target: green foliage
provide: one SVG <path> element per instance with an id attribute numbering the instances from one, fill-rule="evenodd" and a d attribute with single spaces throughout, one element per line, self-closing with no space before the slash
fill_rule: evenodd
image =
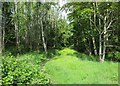
<path id="1" fill-rule="evenodd" d="M 95 12 L 93 10 L 89 8 L 87 8 L 83 9 L 80 13 L 80 15 L 85 19 L 86 18 L 90 18 L 88 17 L 92 14 L 91 13 Z"/>
<path id="2" fill-rule="evenodd" d="M 58 56 L 54 57 L 57 58 L 63 57 L 70 56 L 76 57 L 82 60 L 88 60 L 93 61 L 97 61 L 97 57 L 91 56 L 93 55 L 89 56 L 83 53 L 80 53 L 73 49 L 68 48 L 64 48 L 64 49 L 57 52 L 59 53 Z"/>
<path id="3" fill-rule="evenodd" d="M 25 54 L 25 56 L 22 57 L 24 58 L 16 58 L 12 56 L 7 56 L 2 58 L 2 83 L 5 84 L 16 84 L 20 83 L 25 84 L 27 83 L 30 84 L 28 83 L 33 84 L 45 84 L 49 83 L 49 81 L 45 76 L 42 70 L 39 65 L 35 65 L 39 63 L 33 64 L 35 63 L 30 62 L 30 59 L 28 59 L 28 58 Z M 41 59 L 36 59 L 39 60 Z M 30 58 L 30 56 L 28 57 Z M 31 60 L 33 60 L 32 58 Z"/>
<path id="4" fill-rule="evenodd" d="M 92 53 L 92 55 L 96 53 L 94 50 L 95 45 L 97 49 L 95 50 L 98 51 L 99 51 L 99 45 L 100 44 L 99 37 L 100 32 L 104 32 L 103 28 L 105 27 L 103 26 L 109 27 L 110 32 L 108 31 L 105 33 L 109 35 L 110 36 L 107 36 L 109 40 L 108 41 L 106 44 L 109 45 L 118 45 L 119 47 L 119 33 L 120 29 L 118 27 L 117 21 L 118 23 L 118 17 L 115 17 L 118 15 L 118 11 L 119 7 L 118 3 L 112 2 L 114 3 L 109 3 L 93 2 L 83 3 L 85 2 L 74 2 L 76 3 L 71 2 L 64 5 L 62 9 L 67 9 L 69 10 L 68 15 L 67 17 L 70 23 L 71 24 L 68 24 L 73 26 L 73 34 L 70 40 L 70 42 L 74 47 L 77 51 L 84 52 L 88 54 Z M 96 38 L 95 39 L 95 43 L 93 45 L 93 41 L 92 37 Z M 103 38 L 104 38 L 103 35 L 105 34 L 101 33 L 102 35 L 102 40 L 106 42 Z M 112 52 L 113 51 L 118 49 L 112 48 Z M 106 17 L 106 25 L 104 21 L 104 20 Z M 110 24 L 112 18 L 113 22 Z M 108 47 L 106 50 L 107 51 L 109 51 Z M 99 54 L 99 52 L 98 52 L 98 56 Z"/>
<path id="5" fill-rule="evenodd" d="M 115 53 L 115 57 L 119 59 L 120 59 L 120 52 L 116 51 Z"/>
<path id="6" fill-rule="evenodd" d="M 120 61 L 120 52 L 116 51 L 117 52 L 109 52 L 108 54 L 108 58 L 111 59 L 115 60 Z"/>
<path id="7" fill-rule="evenodd" d="M 44 61 L 47 59 L 45 55 L 45 52 L 40 53 L 40 54 L 37 52 L 32 52 L 22 55 L 19 56 L 20 59 L 19 60 L 24 62 L 25 60 L 26 63 L 30 63 L 35 65 L 39 65 Z"/>
<path id="8" fill-rule="evenodd" d="M 63 19 L 60 19 L 57 21 L 57 28 L 56 29 L 57 29 L 57 33 L 56 36 L 57 36 L 57 39 L 56 39 L 59 45 L 59 47 L 65 47 L 68 46 L 70 44 L 69 41 L 68 41 L 70 37 L 73 35 L 71 28 L 73 27 L 71 25 L 67 24 L 67 21 Z M 62 44 L 60 45 L 60 44 Z M 62 46 L 61 46 L 62 45 Z"/>
<path id="9" fill-rule="evenodd" d="M 61 56 L 63 58 L 53 59 L 46 63 L 45 67 L 46 69 L 46 71 L 48 75 L 48 77 L 50 77 L 52 83 L 55 84 L 117 84 L 118 82 L 118 63 L 108 62 L 101 63 L 97 62 L 89 61 L 82 61 L 76 57 L 74 56 L 68 56 L 70 55 L 64 56 L 65 55 Z"/>
<path id="10" fill-rule="evenodd" d="M 63 55 L 74 55 L 72 54 L 76 53 L 78 52 L 74 50 L 69 48 L 64 48 L 64 49 L 59 51 L 60 54 Z"/>

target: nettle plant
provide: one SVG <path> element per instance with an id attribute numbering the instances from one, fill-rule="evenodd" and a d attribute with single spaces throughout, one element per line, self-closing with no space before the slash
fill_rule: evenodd
<path id="1" fill-rule="evenodd" d="M 30 64 L 32 63 L 27 63 L 27 61 L 19 61 L 21 60 L 14 58 L 16 57 L 10 56 L 5 56 L 7 57 L 2 57 L 2 83 L 5 84 L 48 84 L 49 82 L 49 81 L 45 76 L 45 74 L 41 71 L 39 66 L 38 65 Z"/>

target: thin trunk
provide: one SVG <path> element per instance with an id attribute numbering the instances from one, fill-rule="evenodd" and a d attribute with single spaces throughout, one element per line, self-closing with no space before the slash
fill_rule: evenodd
<path id="1" fill-rule="evenodd" d="M 99 61 L 102 62 L 103 62 L 102 57 L 102 47 L 103 49 L 102 44 L 102 34 L 101 30 L 99 32 Z M 101 28 L 101 19 L 99 17 L 99 28 L 100 30 Z M 96 3 L 97 5 L 97 2 Z M 97 9 L 98 9 L 98 8 L 97 7 Z"/>
<path id="2" fill-rule="evenodd" d="M 26 30 L 25 35 L 25 47 L 27 50 L 29 45 L 28 34 L 28 30 Z"/>
<path id="3" fill-rule="evenodd" d="M 54 29 L 55 33 L 54 31 L 55 35 L 54 46 L 55 49 L 57 42 L 57 36 L 58 38 L 57 34 L 58 36 L 57 31 L 57 27 L 56 29 L 57 25 L 56 23 L 57 23 L 55 18 L 55 31 Z"/>
<path id="4" fill-rule="evenodd" d="M 97 51 L 96 44 L 94 36 L 92 36 L 92 39 L 94 51 L 94 52 L 97 57 Z"/>
<path id="5" fill-rule="evenodd" d="M 39 53 L 40 44 L 41 36 L 39 35 L 41 35 L 39 31 L 38 38 L 37 49 Z"/>
<path id="6" fill-rule="evenodd" d="M 5 22 L 6 22 L 4 18 L 3 23 L 4 21 L 2 32 L 2 54 L 4 54 L 5 48 Z"/>
<path id="7" fill-rule="evenodd" d="M 95 55 L 97 55 L 97 51 L 96 44 L 94 36 L 92 36 L 93 46 Z M 96 26 L 96 7 L 95 3 L 93 3 L 94 7 L 94 22 Z"/>
<path id="8" fill-rule="evenodd" d="M 2 27 L 0 25 L 0 55 L 2 55 Z M 1 17 L 0 20 L 1 22 Z"/>
<path id="9" fill-rule="evenodd" d="M 47 47 L 45 41 L 45 37 L 44 32 L 42 18 L 41 21 L 41 30 L 42 36 L 43 46 L 46 54 L 47 56 Z"/>
<path id="10" fill-rule="evenodd" d="M 87 43 L 84 44 L 87 44 L 88 42 L 88 45 L 86 45 L 87 50 L 90 56 L 91 54 L 92 56 L 91 46 L 90 39 L 88 39 Z"/>
<path id="11" fill-rule="evenodd" d="M 94 54 L 97 55 L 97 52 L 96 43 L 93 33 L 92 26 L 92 22 L 90 20 L 90 27 L 92 34 L 91 33 L 92 39 L 93 46 L 94 52 Z M 96 21 L 94 18 L 94 23 Z M 90 18 L 91 20 L 91 15 Z M 93 14 L 95 15 L 95 13 Z M 94 16 L 94 17 L 95 17 L 96 16 Z"/>
<path id="12" fill-rule="evenodd" d="M 103 54 L 102 59 L 104 62 L 106 50 L 106 32 L 107 34 L 106 22 L 107 17 L 105 15 L 104 22 L 104 27 L 103 40 Z"/>
<path id="13" fill-rule="evenodd" d="M 5 39 L 5 28 L 6 28 L 6 8 L 5 8 L 6 6 L 3 8 L 3 15 L 2 14 L 3 18 L 2 18 L 3 25 L 2 25 L 2 55 L 4 55 L 4 51 L 5 51 L 5 41 L 4 40 Z M 6 4 L 5 4 L 6 5 Z"/>
<path id="14" fill-rule="evenodd" d="M 42 19 L 42 17 L 41 20 L 39 18 L 41 17 L 40 14 L 39 14 L 41 11 L 41 9 L 38 10 L 37 19 L 38 28 L 37 35 L 38 33 L 37 37 L 38 35 L 37 46 L 36 47 L 39 53 L 40 44 L 41 38 L 41 34 L 40 34 L 42 31 L 40 31 L 40 27 L 41 29 L 42 30 L 43 26 Z M 40 4 L 40 2 L 38 8 L 41 7 Z M 44 46 L 44 45 L 43 44 L 43 46 Z"/>
<path id="15" fill-rule="evenodd" d="M 88 42 L 89 40 L 89 55 L 92 55 L 91 47 L 91 43 L 89 38 Z"/>
<path id="16" fill-rule="evenodd" d="M 18 32 L 18 28 L 17 17 L 16 18 L 14 24 L 15 22 L 15 28 L 16 40 L 16 44 L 17 52 L 17 56 L 19 56 L 19 39 L 18 34 L 19 36 Z M 17 12 L 18 8 L 17 10 L 18 6 L 17 8 L 17 2 L 15 0 L 15 14 L 17 14 L 18 10 Z"/>
<path id="17" fill-rule="evenodd" d="M 46 40 L 45 41 L 46 45 L 46 49 L 48 47 L 47 44 L 47 36 L 48 26 L 46 21 L 48 16 L 46 15 L 44 20 L 45 22 L 45 30 L 46 34 L 45 38 Z M 47 15 L 47 12 L 46 13 Z"/>
<path id="18" fill-rule="evenodd" d="M 106 41 L 105 43 L 106 39 L 105 41 L 105 35 L 104 37 L 103 48 L 103 54 L 102 59 L 104 62 L 106 51 Z"/>
<path id="19" fill-rule="evenodd" d="M 100 62 L 102 58 L 102 36 L 103 35 L 99 34 L 99 58 Z"/>
<path id="20" fill-rule="evenodd" d="M 85 42 L 86 52 L 84 52 L 90 55 L 90 51 L 88 46 Z"/>
<path id="21" fill-rule="evenodd" d="M 2 5 L 1 4 L 3 3 L 0 3 L 0 55 L 2 55 Z"/>
<path id="22" fill-rule="evenodd" d="M 26 28 L 25 35 L 25 48 L 27 49 L 29 45 L 28 36 L 29 25 L 26 24 Z M 27 15 L 26 13 L 25 12 L 27 9 L 25 8 L 27 8 L 25 3 L 24 7 L 24 15 Z M 28 20 L 28 16 L 27 16 L 27 20 Z"/>
<path id="23" fill-rule="evenodd" d="M 102 35 L 103 34 L 99 33 L 99 60 L 100 62 L 104 62 L 104 59 L 102 58 L 103 54 L 102 51 L 103 47 L 102 42 Z"/>
<path id="24" fill-rule="evenodd" d="M 30 21 L 30 25 L 31 24 L 29 29 L 28 30 L 28 38 L 29 46 L 28 47 L 31 52 L 33 49 L 32 45 L 33 41 L 33 39 L 35 35 L 33 35 L 34 33 L 33 29 L 34 23 L 34 21 Z M 31 20 L 35 20 L 33 18 L 33 11 L 32 6 L 33 8 L 33 2 L 29 2 L 31 3 L 30 7 L 31 11 Z"/>

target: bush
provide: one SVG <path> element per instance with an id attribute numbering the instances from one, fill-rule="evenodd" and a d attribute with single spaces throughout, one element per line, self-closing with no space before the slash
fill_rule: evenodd
<path id="1" fill-rule="evenodd" d="M 16 84 L 21 83 L 19 84 L 24 84 L 28 83 L 29 85 L 29 83 L 34 84 L 48 84 L 49 82 L 49 80 L 45 77 L 44 73 L 40 70 L 40 66 L 36 65 L 34 65 L 31 63 L 27 63 L 27 61 L 23 61 L 15 58 L 16 57 L 10 56 L 5 56 L 7 57 L 2 57 L 2 83 L 5 84 Z"/>
<path id="2" fill-rule="evenodd" d="M 116 51 L 117 52 L 109 52 L 108 55 L 108 59 L 110 59 L 120 61 L 120 52 Z"/>
<path id="3" fill-rule="evenodd" d="M 59 54 L 62 55 L 75 55 L 73 54 L 78 52 L 72 49 L 66 48 L 64 48 L 64 49 L 59 51 Z"/>
<path id="4" fill-rule="evenodd" d="M 26 63 L 30 63 L 35 65 L 39 65 L 43 62 L 47 60 L 47 58 L 44 53 L 32 52 L 28 52 L 30 53 L 27 53 L 23 55 L 21 55 L 19 56 L 19 60 L 23 62 L 24 60 Z"/>

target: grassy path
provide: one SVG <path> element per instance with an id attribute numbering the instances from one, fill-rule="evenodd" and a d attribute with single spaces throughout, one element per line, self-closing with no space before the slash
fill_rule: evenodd
<path id="1" fill-rule="evenodd" d="M 45 66 L 45 69 L 47 73 L 48 77 L 50 77 L 50 79 L 51 79 L 53 83 L 62 84 L 117 84 L 118 82 L 118 63 L 108 62 L 101 63 L 97 62 L 89 61 L 82 61 L 79 59 L 75 57 L 71 56 L 65 56 L 65 57 L 54 59 L 47 62 Z"/>

